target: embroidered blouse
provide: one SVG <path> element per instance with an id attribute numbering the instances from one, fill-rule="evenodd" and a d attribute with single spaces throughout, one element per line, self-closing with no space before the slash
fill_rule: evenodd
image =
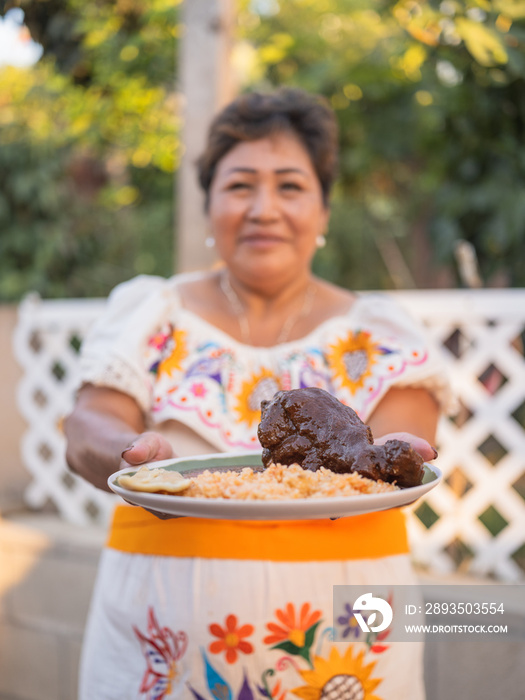
<path id="1" fill-rule="evenodd" d="M 358 296 L 348 313 L 327 319 L 305 337 L 270 347 L 254 347 L 243 344 L 184 307 L 180 299 L 177 285 L 188 276 L 179 275 L 168 279 L 150 276 L 139 276 L 116 287 L 110 295 L 104 312 L 91 329 L 82 347 L 81 362 L 81 382 L 117 389 L 132 396 L 143 410 L 150 430 L 170 420 L 181 423 L 220 451 L 240 451 L 261 449 L 257 437 L 261 400 L 271 398 L 277 390 L 314 386 L 323 388 L 351 407 L 365 422 L 391 386 L 426 387 L 447 412 L 453 404 L 440 353 L 430 343 L 417 323 L 386 294 L 365 293 Z"/>

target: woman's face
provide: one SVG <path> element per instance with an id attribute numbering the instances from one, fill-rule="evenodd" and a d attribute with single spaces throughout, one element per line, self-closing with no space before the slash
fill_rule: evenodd
<path id="1" fill-rule="evenodd" d="M 232 274 L 248 286 L 260 286 L 266 282 L 273 286 L 285 283 L 309 272 L 311 261 L 316 249 L 316 239 L 326 231 L 329 213 L 323 203 L 321 187 L 308 153 L 297 137 L 290 133 L 283 132 L 261 139 L 237 144 L 219 161 L 211 187 L 208 213 L 218 252 L 229 268 Z"/>

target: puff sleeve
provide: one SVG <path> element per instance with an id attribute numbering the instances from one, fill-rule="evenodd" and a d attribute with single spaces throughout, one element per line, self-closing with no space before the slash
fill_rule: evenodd
<path id="1" fill-rule="evenodd" d="M 117 389 L 133 397 L 145 414 L 149 414 L 153 393 L 153 384 L 151 376 L 144 364 L 144 347 L 148 339 L 170 312 L 173 305 L 173 296 L 170 292 L 169 281 L 159 277 L 141 275 L 119 285 L 110 293 L 105 309 L 90 329 L 81 347 L 80 364 L 80 385 L 89 384 Z"/>

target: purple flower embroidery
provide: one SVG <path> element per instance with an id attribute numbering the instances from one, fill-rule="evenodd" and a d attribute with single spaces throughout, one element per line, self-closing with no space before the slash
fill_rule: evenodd
<path id="1" fill-rule="evenodd" d="M 342 638 L 345 639 L 351 636 L 358 638 L 362 630 L 356 620 L 353 609 L 350 603 L 345 603 L 344 608 L 346 614 L 339 616 L 337 619 L 338 624 L 344 627 L 342 634 Z M 366 623 L 366 617 L 361 610 L 360 612 L 361 613 Z"/>

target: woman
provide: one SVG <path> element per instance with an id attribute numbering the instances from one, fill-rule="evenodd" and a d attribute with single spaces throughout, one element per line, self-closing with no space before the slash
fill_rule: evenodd
<path id="1" fill-rule="evenodd" d="M 401 433 L 428 460 L 436 456 L 432 444 L 439 412 L 448 399 L 439 361 L 415 324 L 388 299 L 376 294 L 360 296 L 312 276 L 311 262 L 326 233 L 329 217 L 329 195 L 336 169 L 337 131 L 333 114 L 322 101 L 298 90 L 286 89 L 267 95 L 254 93 L 240 97 L 219 114 L 211 126 L 207 147 L 198 165 L 213 242 L 224 266 L 201 274 L 177 276 L 169 280 L 143 276 L 119 286 L 110 296 L 107 310 L 83 345 L 82 384 L 75 409 L 66 423 L 69 466 L 101 489 L 109 475 L 122 467 L 180 456 L 221 451 L 260 450 L 257 435 L 261 401 L 281 389 L 318 385 L 352 406 L 371 427 L 378 443 Z M 333 585 L 348 583 L 406 583 L 411 581 L 403 517 L 398 510 L 332 521 L 236 522 L 187 518 L 162 521 L 141 509 L 118 505 L 110 537 L 102 559 L 87 632 L 81 676 L 80 700 L 146 698 L 229 698 L 288 697 L 393 699 L 423 698 L 420 647 L 361 638 L 352 630 L 353 644 L 331 643 Z"/>

